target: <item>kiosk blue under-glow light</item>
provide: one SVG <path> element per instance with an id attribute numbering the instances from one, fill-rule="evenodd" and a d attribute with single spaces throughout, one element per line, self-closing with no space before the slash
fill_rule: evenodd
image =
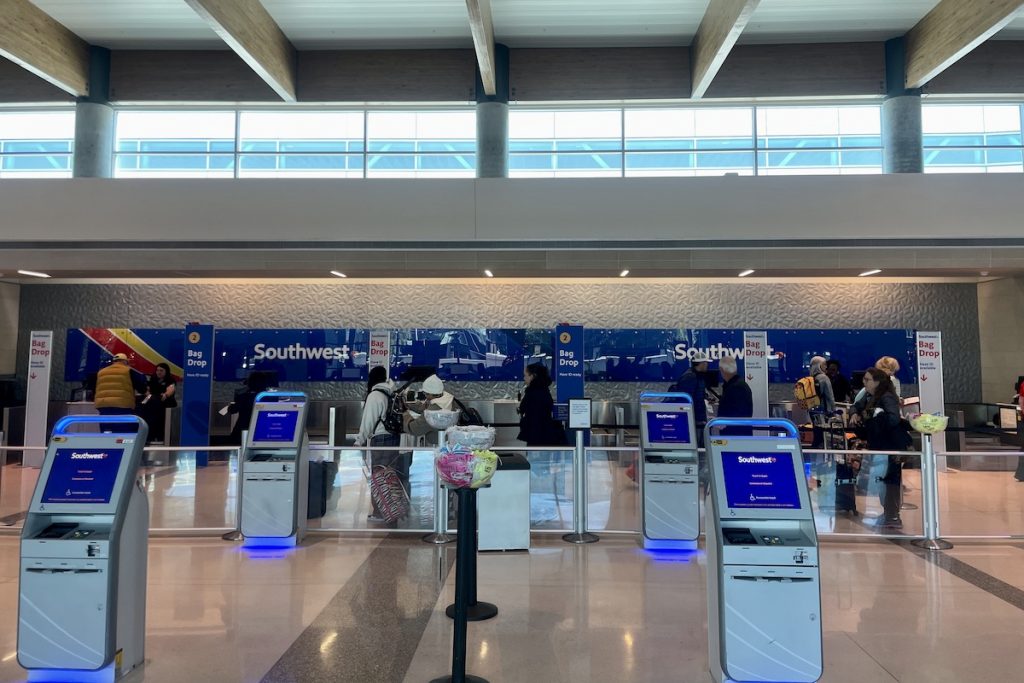
<path id="1" fill-rule="evenodd" d="M 791 510 L 800 509 L 801 505 L 796 477 L 791 454 L 785 453 L 777 455 L 769 453 L 750 453 L 726 451 L 722 453 L 723 475 L 728 508 L 741 509 L 784 509 Z"/>
<path id="2" fill-rule="evenodd" d="M 116 449 L 61 448 L 56 450 L 41 500 L 45 504 L 108 504 L 111 498 L 124 450 Z"/>
<path id="3" fill-rule="evenodd" d="M 252 441 L 260 443 L 273 442 L 290 443 L 294 441 L 298 415 L 297 411 L 262 410 L 258 413 Z"/>
<path id="4" fill-rule="evenodd" d="M 692 440 L 689 428 L 688 414 L 684 412 L 670 411 L 659 412 L 651 410 L 646 413 L 646 418 L 648 442 L 652 444 L 690 444 Z"/>

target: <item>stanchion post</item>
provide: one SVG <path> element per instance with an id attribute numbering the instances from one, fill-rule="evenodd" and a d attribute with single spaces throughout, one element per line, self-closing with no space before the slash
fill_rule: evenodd
<path id="1" fill-rule="evenodd" d="M 600 540 L 596 534 L 587 532 L 587 488 L 586 484 L 587 472 L 586 452 L 584 444 L 584 429 L 576 430 L 576 445 L 573 457 L 574 496 L 573 513 L 574 529 L 572 533 L 566 534 L 562 537 L 566 542 L 581 544 L 593 543 Z"/>
<path id="2" fill-rule="evenodd" d="M 937 466 L 931 435 L 922 433 L 922 460 L 921 464 L 922 478 L 922 496 L 924 507 L 924 539 L 912 541 L 913 545 L 932 551 L 952 549 L 953 545 L 948 541 L 940 537 L 939 528 Z"/>
<path id="3" fill-rule="evenodd" d="M 222 535 L 222 539 L 228 541 L 237 541 L 242 539 L 241 528 L 241 515 L 242 497 L 243 477 L 244 445 L 247 441 L 247 436 L 248 430 L 241 431 L 241 441 L 238 447 L 236 463 L 236 524 L 234 530 Z"/>
<path id="4" fill-rule="evenodd" d="M 477 592 L 478 530 L 478 518 L 476 504 L 476 490 L 474 490 L 473 500 L 472 523 L 471 527 L 464 527 L 461 509 L 462 502 L 460 498 L 459 525 L 459 538 L 466 534 L 471 536 L 470 542 L 472 559 L 468 564 L 468 570 L 469 576 L 466 582 L 468 593 L 467 621 L 485 621 L 498 615 L 498 606 L 488 602 L 478 601 Z M 457 611 L 455 603 L 446 607 L 446 616 L 454 619 Z"/>
<path id="5" fill-rule="evenodd" d="M 467 632 L 469 604 L 469 581 L 472 577 L 471 567 L 475 562 L 473 543 L 476 525 L 476 491 L 469 488 L 461 488 L 457 490 L 458 500 L 458 519 L 459 529 L 456 558 L 454 621 L 454 630 L 451 674 L 434 679 L 431 683 L 487 683 L 486 679 L 466 674 Z"/>
<path id="6" fill-rule="evenodd" d="M 421 538 L 425 542 L 440 545 L 451 543 L 457 540 L 449 534 L 447 528 L 449 511 L 448 506 L 448 489 L 444 488 L 440 479 L 435 462 L 433 470 L 434 482 L 434 528 L 433 532 Z M 438 435 L 438 446 L 434 453 L 435 461 L 440 451 L 446 444 L 446 430 L 439 430 Z M 459 527 L 461 531 L 461 521 Z"/>

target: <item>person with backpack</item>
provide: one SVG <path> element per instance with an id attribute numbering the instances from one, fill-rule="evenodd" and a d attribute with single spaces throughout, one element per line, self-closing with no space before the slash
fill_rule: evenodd
<path id="1" fill-rule="evenodd" d="M 867 370 L 864 378 L 865 396 L 856 402 L 851 410 L 850 425 L 866 437 L 869 450 L 880 451 L 891 453 L 905 451 L 912 445 L 912 439 L 901 415 L 899 398 L 889 374 L 881 369 L 874 367 Z M 879 498 L 883 506 L 883 515 L 880 526 L 884 528 L 902 528 L 900 513 L 902 493 L 902 473 L 904 456 L 888 454 L 886 471 L 879 479 L 883 485 Z"/>
<path id="2" fill-rule="evenodd" d="M 812 448 L 817 449 L 824 448 L 824 431 L 829 419 L 836 412 L 836 404 L 831 381 L 827 373 L 827 359 L 821 356 L 814 356 L 810 362 L 810 375 L 797 382 L 794 391 L 795 396 L 800 404 L 808 410 L 812 426 L 813 436 Z"/>
<path id="3" fill-rule="evenodd" d="M 381 366 L 370 368 L 365 401 L 358 434 L 355 439 L 355 446 L 386 447 L 396 447 L 400 445 L 401 428 L 394 432 L 391 416 L 394 412 L 395 390 L 394 384 L 387 377 L 387 369 Z M 371 478 L 375 469 L 379 467 L 388 467 L 394 469 L 407 494 L 409 490 L 409 458 L 397 451 L 370 451 Z M 371 496 L 373 509 L 367 520 L 376 522 L 385 521 L 375 499 Z"/>

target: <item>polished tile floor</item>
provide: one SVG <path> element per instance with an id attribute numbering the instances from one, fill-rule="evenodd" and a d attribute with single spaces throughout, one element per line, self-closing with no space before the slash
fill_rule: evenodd
<path id="1" fill-rule="evenodd" d="M 448 671 L 452 627 L 442 610 L 453 598 L 452 546 L 433 547 L 411 538 L 312 536 L 302 548 L 286 552 L 248 552 L 221 540 L 152 540 L 150 548 L 146 666 L 125 679 L 130 682 L 366 681 L 424 683 Z M 497 619 L 469 625 L 469 671 L 496 683 L 570 681 L 582 683 L 708 681 L 706 647 L 705 558 L 702 552 L 678 556 L 646 553 L 632 539 L 608 536 L 596 545 L 576 547 L 545 536 L 529 553 L 484 554 L 479 557 L 479 596 L 500 606 Z M 964 544 L 933 558 L 899 542 L 825 542 L 822 554 L 822 593 L 826 683 L 1019 681 L 1024 663 L 1024 544 Z M 14 659 L 17 586 L 17 539 L 0 536 L 0 683 L 26 679 Z"/>

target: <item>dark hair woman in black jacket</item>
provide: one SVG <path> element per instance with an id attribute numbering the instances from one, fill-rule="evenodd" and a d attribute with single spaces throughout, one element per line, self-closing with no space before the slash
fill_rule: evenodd
<path id="1" fill-rule="evenodd" d="M 555 421 L 553 417 L 554 402 L 550 393 L 551 380 L 548 370 L 543 364 L 535 363 L 527 366 L 524 372 L 524 380 L 527 386 L 519 406 L 520 422 L 520 432 L 517 438 L 530 446 L 565 446 L 564 432 Z"/>
<path id="2" fill-rule="evenodd" d="M 869 450 L 891 452 L 906 451 L 913 442 L 902 420 L 899 397 L 888 374 L 876 368 L 868 368 L 863 379 L 866 394 L 852 407 L 851 426 L 861 427 L 867 441 Z M 883 517 L 881 526 L 891 528 L 902 528 L 900 514 L 903 456 L 889 455 L 886 472 L 882 478 L 883 488 L 880 498 L 883 505 Z"/>

